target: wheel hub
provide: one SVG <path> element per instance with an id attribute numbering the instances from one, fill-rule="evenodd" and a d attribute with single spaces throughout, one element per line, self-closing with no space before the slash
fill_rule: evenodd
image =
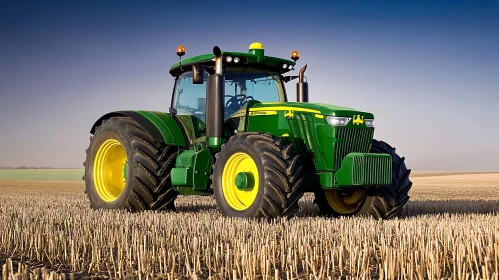
<path id="1" fill-rule="evenodd" d="M 248 191 L 253 189 L 254 183 L 253 175 L 249 172 L 239 172 L 236 176 L 235 180 L 235 184 L 238 189 L 242 191 Z"/>

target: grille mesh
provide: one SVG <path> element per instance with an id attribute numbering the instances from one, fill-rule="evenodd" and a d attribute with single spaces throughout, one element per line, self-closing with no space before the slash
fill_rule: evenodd
<path id="1" fill-rule="evenodd" d="M 389 185 L 391 182 L 391 158 L 367 157 L 359 156 L 354 157 L 353 170 L 353 183 L 356 185 L 372 186 L 379 185 Z"/>
<path id="2" fill-rule="evenodd" d="M 342 161 L 346 155 L 353 152 L 358 153 L 369 153 L 371 145 L 374 134 L 374 128 L 352 128 L 336 127 L 336 135 L 337 141 L 335 144 L 335 153 L 334 162 L 335 160 L 334 168 L 339 169 Z"/>

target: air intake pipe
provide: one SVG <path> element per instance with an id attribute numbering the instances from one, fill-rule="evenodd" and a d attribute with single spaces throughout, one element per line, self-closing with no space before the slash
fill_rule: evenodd
<path id="1" fill-rule="evenodd" d="M 222 53 L 219 47 L 216 46 L 212 49 L 215 56 L 215 74 L 209 76 L 207 80 L 206 107 L 206 135 L 209 146 L 215 148 L 221 147 L 222 141 L 224 134 L 224 113 L 225 79 L 222 72 Z"/>
<path id="2" fill-rule="evenodd" d="M 304 82 L 304 73 L 307 67 L 307 65 L 306 65 L 300 70 L 299 75 L 299 81 L 297 84 L 297 88 L 296 92 L 297 96 L 297 102 L 308 102 L 309 98 L 307 97 L 309 96 L 308 91 L 308 83 L 306 82 Z"/>

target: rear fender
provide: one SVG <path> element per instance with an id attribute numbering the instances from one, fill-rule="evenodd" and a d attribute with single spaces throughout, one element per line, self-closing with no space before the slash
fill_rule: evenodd
<path id="1" fill-rule="evenodd" d="M 185 134 L 180 125 L 175 120 L 173 117 L 166 113 L 153 111 L 116 111 L 106 114 L 97 120 L 92 127 L 90 133 L 94 134 L 97 127 L 102 124 L 102 122 L 113 117 L 128 117 L 132 119 L 140 125 L 155 141 L 174 146 L 181 146 L 186 147 L 187 145 Z"/>

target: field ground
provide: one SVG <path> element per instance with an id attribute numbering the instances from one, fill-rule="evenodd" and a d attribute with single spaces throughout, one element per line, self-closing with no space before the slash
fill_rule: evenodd
<path id="1" fill-rule="evenodd" d="M 82 177 L 84 174 L 84 169 L 0 169 L 0 180 L 14 180 L 37 181 L 82 181 Z"/>
<path id="2" fill-rule="evenodd" d="M 302 199 L 297 217 L 288 221 L 280 220 L 269 222 L 221 217 L 212 197 L 179 197 L 176 202 L 177 212 L 145 213 L 132 214 L 121 211 L 94 211 L 90 209 L 84 191 L 83 181 L 75 175 L 37 174 L 45 182 L 2 180 L 4 173 L 0 173 L 0 267 L 8 256 L 36 266 L 44 265 L 50 269 L 62 272 L 74 272 L 78 278 L 94 276 L 100 278 L 125 278 L 131 275 L 140 275 L 144 280 L 147 275 L 160 279 L 296 279 L 335 279 L 348 276 L 354 279 L 380 278 L 387 279 L 499 279 L 499 173 L 480 173 L 414 172 L 411 178 L 414 184 L 410 193 L 411 199 L 400 218 L 381 222 L 366 218 L 348 218 L 328 219 L 319 217 L 317 208 L 312 204 L 313 196 L 308 194 Z M 16 177 L 11 174 L 10 179 L 30 180 L 36 177 Z M 61 178 L 72 178 L 73 182 L 62 182 Z"/>

